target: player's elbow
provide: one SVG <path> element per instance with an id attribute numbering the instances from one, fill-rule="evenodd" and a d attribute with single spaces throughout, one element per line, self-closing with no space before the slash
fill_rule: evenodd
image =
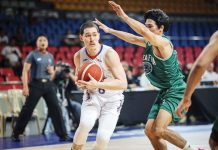
<path id="1" fill-rule="evenodd" d="M 206 68 L 208 65 L 208 63 L 204 61 L 199 59 L 196 63 L 195 67 L 198 69 Z"/>

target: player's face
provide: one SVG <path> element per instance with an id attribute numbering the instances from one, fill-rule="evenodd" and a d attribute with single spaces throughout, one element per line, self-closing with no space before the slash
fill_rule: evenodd
<path id="1" fill-rule="evenodd" d="M 85 47 L 89 48 L 87 49 L 92 49 L 97 47 L 99 44 L 100 35 L 98 31 L 95 27 L 92 27 L 84 29 L 84 31 L 83 35 L 80 36 L 81 39 L 84 43 Z"/>
<path id="2" fill-rule="evenodd" d="M 48 46 L 48 41 L 46 37 L 42 36 L 40 36 L 39 38 L 38 36 L 37 43 L 37 48 L 40 50 L 46 50 Z"/>
<path id="3" fill-rule="evenodd" d="M 151 19 L 147 19 L 145 23 L 145 26 L 152 32 L 159 35 L 160 34 L 162 33 L 160 28 L 158 28 L 158 27 L 155 22 L 155 21 Z"/>

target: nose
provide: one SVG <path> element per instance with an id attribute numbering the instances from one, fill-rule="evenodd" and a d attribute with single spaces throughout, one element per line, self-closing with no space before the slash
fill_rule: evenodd
<path id="1" fill-rule="evenodd" d="M 95 36 L 90 36 L 90 41 L 93 41 L 94 37 Z"/>

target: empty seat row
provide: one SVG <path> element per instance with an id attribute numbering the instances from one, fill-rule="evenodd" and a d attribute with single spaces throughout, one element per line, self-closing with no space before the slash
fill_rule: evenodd
<path id="1" fill-rule="evenodd" d="M 52 18 L 44 20 L 36 21 L 32 24 L 28 22 L 28 18 L 24 17 L 19 19 L 15 19 L 15 22 L 9 21 L 6 22 L 2 21 L 1 26 L 5 31 L 9 37 L 15 36 L 19 27 L 19 24 L 22 24 L 23 32 L 26 43 L 34 43 L 36 38 L 39 34 L 43 33 L 47 35 L 49 40 L 49 45 L 54 46 L 58 46 L 62 45 L 62 40 L 64 37 L 66 32 L 70 29 L 74 35 L 78 36 L 81 24 L 85 22 L 87 18 L 75 19 L 56 19 Z M 218 22 L 212 22 L 208 21 L 204 22 L 192 22 L 194 21 L 187 22 L 179 21 L 175 21 L 170 24 L 169 31 L 165 34 L 172 39 L 176 46 L 203 46 L 207 43 L 209 38 L 214 31 L 218 28 Z M 134 33 L 128 25 L 119 20 L 103 19 L 99 18 L 103 22 L 110 27 L 124 31 Z M 119 39 L 114 36 L 107 34 L 101 31 L 101 37 L 104 43 L 108 44 L 112 46 L 128 46 L 129 44 Z M 112 16 L 115 14 L 107 14 Z"/>

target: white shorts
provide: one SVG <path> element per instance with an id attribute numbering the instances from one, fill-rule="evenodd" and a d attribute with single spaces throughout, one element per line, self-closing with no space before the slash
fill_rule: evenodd
<path id="1" fill-rule="evenodd" d="M 97 119 L 99 118 L 98 123 L 97 141 L 100 139 L 104 139 L 105 143 L 107 143 L 112 135 L 116 126 L 122 106 L 123 102 L 124 102 L 124 98 L 123 94 L 118 94 L 108 98 L 102 97 L 96 94 L 90 94 L 84 93 L 82 106 L 81 109 L 81 113 L 80 124 L 75 134 L 74 139 L 74 143 L 80 145 L 86 144 L 85 143 L 87 139 L 88 135 L 88 134 L 93 127 Z"/>

